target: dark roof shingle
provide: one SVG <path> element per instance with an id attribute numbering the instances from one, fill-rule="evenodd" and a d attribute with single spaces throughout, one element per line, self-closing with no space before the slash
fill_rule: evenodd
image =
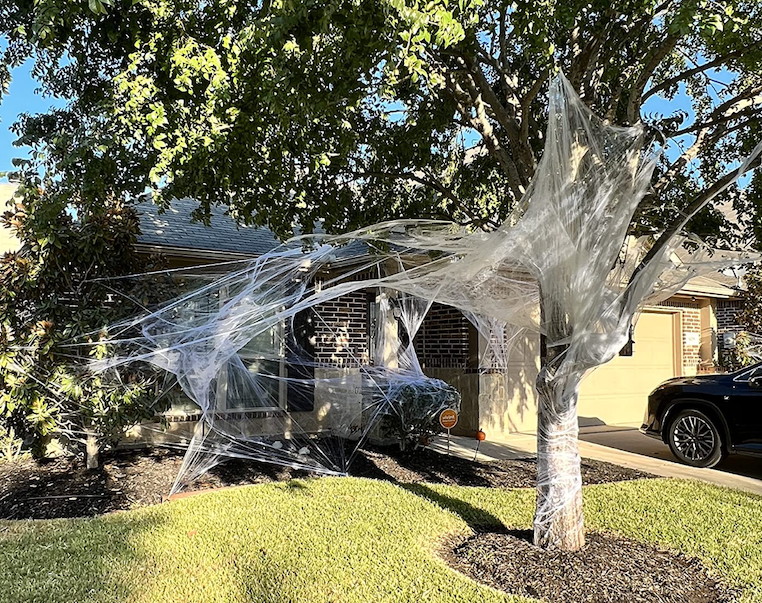
<path id="1" fill-rule="evenodd" d="M 193 222 L 191 217 L 192 211 L 198 207 L 198 202 L 192 199 L 174 199 L 168 209 L 163 213 L 159 213 L 159 207 L 150 200 L 138 204 L 137 209 L 140 219 L 141 234 L 138 238 L 139 243 L 164 247 L 176 247 L 197 250 L 219 251 L 254 256 L 264 254 L 276 248 L 281 243 L 269 229 L 253 226 L 237 225 L 234 219 L 225 213 L 225 208 L 217 206 L 212 208 L 211 225 L 207 226 L 200 222 Z"/>

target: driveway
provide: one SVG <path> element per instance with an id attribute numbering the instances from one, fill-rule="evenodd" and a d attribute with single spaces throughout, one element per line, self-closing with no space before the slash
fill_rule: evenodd
<path id="1" fill-rule="evenodd" d="M 604 461 L 666 477 L 693 479 L 742 490 L 762 495 L 762 458 L 741 457 L 733 454 L 714 469 L 700 469 L 681 464 L 672 455 L 668 447 L 660 441 L 645 436 L 633 427 L 602 426 L 580 429 L 580 454 L 584 457 Z M 519 433 L 506 435 L 482 443 L 479 449 L 479 458 L 483 460 L 519 458 L 536 454 L 536 435 Z M 449 448 L 453 455 L 474 458 L 476 441 L 470 438 L 452 437 Z M 440 437 L 432 446 L 444 452 L 447 446 L 445 437 Z"/>
<path id="2" fill-rule="evenodd" d="M 669 471 L 667 464 L 673 465 L 676 472 L 683 473 L 683 469 L 689 469 L 692 476 L 712 482 L 762 493 L 762 458 L 731 455 L 713 469 L 697 469 L 688 467 L 677 461 L 666 444 L 661 441 L 643 435 L 636 428 L 607 426 L 605 427 L 581 430 L 580 438 L 582 442 L 607 448 L 611 450 L 629 453 L 650 459 L 658 459 L 660 468 Z"/>

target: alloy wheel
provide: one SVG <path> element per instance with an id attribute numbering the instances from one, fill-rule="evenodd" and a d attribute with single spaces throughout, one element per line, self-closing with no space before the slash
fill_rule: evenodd
<path id="1" fill-rule="evenodd" d="M 672 438 L 674 446 L 685 458 L 694 461 L 700 461 L 708 458 L 713 454 L 716 444 L 716 437 L 713 427 L 701 417 L 694 415 L 687 415 L 678 419 L 672 431 Z"/>

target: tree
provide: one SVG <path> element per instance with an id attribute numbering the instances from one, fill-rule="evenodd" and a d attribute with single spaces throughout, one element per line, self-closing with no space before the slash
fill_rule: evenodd
<path id="1" fill-rule="evenodd" d="M 747 331 L 757 335 L 762 334 L 762 268 L 758 267 L 748 271 L 745 277 L 747 288 L 743 298 L 741 308 L 736 318 L 737 323 Z"/>
<path id="2" fill-rule="evenodd" d="M 2 216 L 2 225 L 12 229 L 21 243 L 20 251 L 6 253 L 0 261 L 0 423 L 32 444 L 33 452 L 41 456 L 54 434 L 66 445 L 87 449 L 88 467 L 96 466 L 99 447 L 117 442 L 126 428 L 155 415 L 154 372 L 135 368 L 115 379 L 109 374 L 91 374 L 87 367 L 91 360 L 108 352 L 98 341 L 107 335 L 104 329 L 119 318 L 136 311 L 136 307 L 116 298 L 110 288 L 96 279 L 142 270 L 148 263 L 137 256 L 134 245 L 138 232 L 138 220 L 134 209 L 113 198 L 90 208 L 76 202 L 54 204 L 46 198 L 39 176 L 29 172 L 19 187 L 23 202 L 16 200 L 12 208 Z"/>
<path id="3" fill-rule="evenodd" d="M 320 0 L 242 4 L 229 1 L 166 0 L 26 1 L 2 6 L 3 32 L 9 43 L 1 61 L 6 70 L 32 56 L 42 91 L 71 100 L 65 108 L 20 118 L 19 141 L 43 153 L 38 161 L 59 179 L 55 187 L 87 196 L 142 193 L 149 187 L 164 204 L 174 197 L 192 196 L 200 201 L 198 217 L 207 219 L 210 204 L 227 203 L 236 219 L 267 225 L 288 236 L 296 220 L 308 229 L 319 218 L 328 230 L 343 230 L 393 216 L 441 217 L 490 229 L 509 215 L 534 174 L 546 118 L 547 86 L 555 61 L 594 111 L 621 125 L 644 119 L 673 140 L 674 151 L 665 155 L 656 176 L 654 192 L 634 223 L 641 231 L 665 227 L 676 210 L 684 208 L 744 152 L 759 133 L 760 73 L 760 7 L 755 1 L 655 0 L 494 1 L 434 2 Z M 692 225 L 712 241 L 738 239 L 717 211 L 706 209 Z M 759 178 L 746 195 L 727 193 L 744 219 L 758 225 Z M 643 103 L 658 96 L 672 101 L 683 93 L 690 102 L 666 102 L 643 115 Z"/>
<path id="4" fill-rule="evenodd" d="M 742 238 L 717 210 L 705 206 L 712 195 L 735 177 L 731 169 L 760 137 L 762 7 L 754 0 L 577 0 L 432 2 L 317 0 L 305 2 L 262 2 L 244 6 L 232 1 L 158 0 L 91 0 L 77 3 L 29 0 L 1 8 L 8 46 L 2 62 L 8 69 L 33 56 L 36 74 L 44 91 L 70 99 L 67 107 L 38 116 L 21 116 L 18 140 L 35 148 L 38 163 L 51 177 L 50 198 L 75 194 L 84 199 L 131 196 L 151 188 L 160 203 L 169 203 L 172 197 L 193 196 L 199 200 L 198 218 L 208 220 L 210 204 L 224 203 L 240 221 L 267 225 L 286 237 L 297 223 L 306 231 L 319 219 L 329 232 L 399 216 L 446 218 L 477 228 L 491 229 L 511 215 L 535 175 L 547 119 L 548 83 L 556 64 L 563 69 L 586 103 L 598 114 L 625 126 L 642 120 L 665 135 L 671 147 L 657 166 L 651 191 L 632 220 L 629 233 L 675 233 L 687 224 L 715 245 L 732 245 Z M 732 203 L 745 227 L 758 234 L 761 178 L 756 174 L 743 195 L 730 188 L 718 199 Z M 580 546 L 581 521 L 570 521 L 569 538 L 555 541 L 562 549 Z M 660 255 L 669 236 L 663 236 L 643 265 Z M 663 109 L 650 109 L 647 100 L 661 97 Z M 542 308 L 546 316 L 558 314 L 558 308 Z M 677 97 L 687 95 L 690 112 Z"/>
<path id="5" fill-rule="evenodd" d="M 762 338 L 760 334 L 762 330 L 762 269 L 758 266 L 749 270 L 744 277 L 747 288 L 741 300 L 741 306 L 735 317 L 735 322 L 739 328 L 740 332 L 735 333 L 734 342 L 729 346 L 723 346 L 723 363 L 732 371 L 759 362 L 762 351 Z"/>

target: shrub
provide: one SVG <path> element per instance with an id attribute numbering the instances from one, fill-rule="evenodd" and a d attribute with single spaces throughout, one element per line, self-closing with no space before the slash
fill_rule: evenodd
<path id="1" fill-rule="evenodd" d="M 441 380 L 424 377 L 410 380 L 406 377 L 397 382 L 392 382 L 387 392 L 389 403 L 384 406 L 374 436 L 379 440 L 392 439 L 398 441 L 401 449 L 415 448 L 422 443 L 426 443 L 431 436 L 442 431 L 438 418 L 443 410 L 450 409 L 460 412 L 461 396 L 455 388 Z"/>
<path id="2" fill-rule="evenodd" d="M 108 337 L 104 327 L 137 310 L 134 305 L 116 299 L 107 279 L 148 269 L 148 262 L 137 255 L 134 245 L 140 230 L 136 209 L 118 199 L 70 199 L 56 195 L 56 182 L 42 182 L 36 173 L 24 174 L 15 199 L 10 202 L 11 209 L 2 216 L 2 225 L 11 229 L 21 244 L 20 251 L 4 254 L 0 260 L 0 424 L 7 433 L 14 433 L 13 451 L 19 438 L 38 455 L 43 455 L 51 438 L 56 437 L 64 443 L 83 450 L 86 436 L 103 446 L 116 442 L 127 427 L 154 414 L 153 373 L 140 367 L 121 375 L 94 375 L 86 369 L 92 359 L 107 352 L 98 342 Z"/>
<path id="3" fill-rule="evenodd" d="M 17 437 L 13 427 L 8 429 L 0 423 L 0 462 L 7 461 L 13 461 L 24 457 L 28 454 L 23 449 L 23 441 Z"/>

